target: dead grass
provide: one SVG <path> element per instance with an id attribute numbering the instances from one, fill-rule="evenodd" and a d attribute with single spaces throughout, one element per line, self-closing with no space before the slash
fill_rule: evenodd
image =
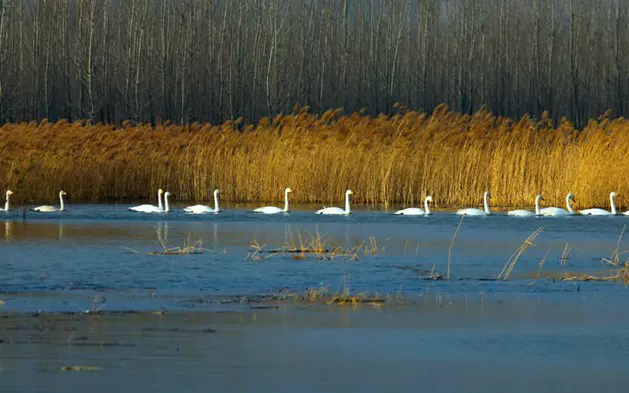
<path id="1" fill-rule="evenodd" d="M 298 203 L 337 203 L 348 186 L 356 192 L 355 203 L 417 205 L 427 193 L 433 195 L 437 206 L 476 205 L 484 190 L 491 190 L 495 206 L 530 206 L 535 195 L 542 192 L 548 205 L 562 206 L 566 192 L 574 192 L 580 207 L 607 206 L 608 193 L 613 190 L 622 196 L 629 194 L 629 119 L 594 119 L 581 131 L 565 120 L 556 124 L 548 118 L 511 120 L 480 111 L 471 116 L 450 112 L 441 105 L 430 114 L 407 111 L 390 116 L 342 115 L 337 109 L 317 116 L 304 109 L 239 129 L 229 122 L 221 125 L 194 124 L 185 126 L 134 124 L 127 122 L 122 127 L 74 122 L 5 124 L 0 129 L 0 187 L 16 190 L 15 204 L 36 200 L 51 201 L 60 188 L 68 191 L 76 201 L 152 199 L 157 188 L 166 188 L 178 198 L 185 200 L 209 200 L 215 188 L 220 187 L 225 201 L 277 201 L 286 185 L 296 190 L 291 201 Z"/>
<path id="2" fill-rule="evenodd" d="M 526 238 L 524 242 L 518 247 L 507 261 L 499 275 L 497 277 L 498 280 L 506 281 L 509 277 L 516 265 L 519 259 L 529 246 L 534 246 L 536 245 L 532 242 L 542 233 L 543 229 L 542 228 L 538 228 Z"/>
<path id="3" fill-rule="evenodd" d="M 342 291 L 334 292 L 330 291 L 328 287 L 322 287 L 318 288 L 311 288 L 307 289 L 302 293 L 297 293 L 291 294 L 287 297 L 296 302 L 305 302 L 311 304 L 349 306 L 356 307 L 360 305 L 368 305 L 374 307 L 382 307 L 383 305 L 391 303 L 394 299 L 376 294 L 370 294 L 365 292 L 353 293 L 346 286 Z"/>
<path id="4" fill-rule="evenodd" d="M 306 231 L 303 235 L 299 226 L 296 226 L 295 231 L 289 224 L 287 235 L 287 242 L 279 247 L 273 248 L 267 248 L 267 244 L 260 244 L 257 240 L 255 235 L 250 244 L 249 252 L 245 258 L 247 260 L 259 261 L 281 255 L 290 255 L 293 260 L 304 260 L 311 256 L 318 260 L 331 260 L 337 258 L 354 261 L 358 259 L 360 255 L 376 255 L 383 254 L 385 249 L 379 246 L 376 238 L 372 236 L 366 241 L 361 241 L 357 238 L 355 245 L 351 247 L 334 246 L 330 244 L 327 234 L 321 234 L 317 225 L 314 233 Z"/>
<path id="5" fill-rule="evenodd" d="M 191 233 L 188 233 L 187 238 L 183 241 L 183 245 L 171 247 L 167 245 L 167 241 L 160 230 L 156 226 L 156 232 L 158 240 L 156 242 L 160 250 L 155 251 L 143 252 L 127 247 L 122 247 L 125 249 L 136 254 L 153 255 L 186 255 L 203 254 L 212 250 L 203 247 L 204 241 L 200 239 L 193 241 L 191 239 Z"/>

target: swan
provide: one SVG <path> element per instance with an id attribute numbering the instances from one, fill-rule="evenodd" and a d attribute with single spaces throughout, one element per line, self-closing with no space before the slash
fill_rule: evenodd
<path id="1" fill-rule="evenodd" d="M 345 208 L 344 210 L 340 208 L 336 207 L 330 207 L 321 209 L 315 212 L 315 214 L 330 215 L 347 215 L 351 214 L 350 203 L 350 195 L 353 195 L 353 192 L 351 190 L 347 190 L 345 194 Z"/>
<path id="2" fill-rule="evenodd" d="M 6 201 L 4 207 L 5 208 L 0 208 L 0 211 L 9 211 L 10 209 L 10 196 L 14 194 L 14 192 L 10 190 L 9 189 L 6 193 Z"/>
<path id="3" fill-rule="evenodd" d="M 254 209 L 254 212 L 258 213 L 269 214 L 288 213 L 289 211 L 289 207 L 288 194 L 292 192 L 293 191 L 289 188 L 284 189 L 285 200 L 285 204 L 283 209 L 273 206 L 267 206 Z"/>
<path id="4" fill-rule="evenodd" d="M 423 210 L 419 208 L 408 208 L 401 210 L 396 211 L 395 214 L 398 215 L 421 216 L 426 215 L 430 215 L 431 213 L 429 206 L 429 202 L 432 202 L 433 200 L 432 196 L 426 196 L 424 203 L 425 210 Z"/>
<path id="5" fill-rule="evenodd" d="M 138 206 L 130 207 L 129 210 L 138 212 L 149 213 L 157 213 L 162 212 L 164 211 L 162 203 L 162 194 L 165 192 L 160 188 L 158 191 L 158 205 L 157 207 L 153 205 L 147 204 L 140 205 Z"/>
<path id="6" fill-rule="evenodd" d="M 615 204 L 614 199 L 617 195 L 615 192 L 611 192 L 609 196 L 610 199 L 611 211 L 607 211 L 603 209 L 597 208 L 585 209 L 578 212 L 583 215 L 602 216 L 608 216 L 617 215 L 617 212 Z"/>
<path id="7" fill-rule="evenodd" d="M 168 212 L 170 211 L 169 204 L 169 199 L 168 199 L 171 194 L 168 191 L 164 193 L 164 208 L 163 212 Z"/>
<path id="8" fill-rule="evenodd" d="M 475 208 L 468 208 L 459 210 L 455 213 L 458 215 L 479 216 L 492 215 L 492 212 L 490 211 L 488 199 L 492 197 L 489 191 L 484 192 L 484 210 L 479 209 Z"/>
<path id="9" fill-rule="evenodd" d="M 507 214 L 510 216 L 525 217 L 539 216 L 540 214 L 540 201 L 543 201 L 543 197 L 541 195 L 537 195 L 535 199 L 535 212 L 533 212 L 526 210 L 519 210 L 509 211 Z"/>
<path id="10" fill-rule="evenodd" d="M 187 207 L 183 210 L 188 213 L 196 214 L 215 213 L 219 213 L 219 205 L 218 196 L 220 192 L 219 189 L 215 189 L 213 194 L 214 196 L 214 210 L 208 206 L 204 205 L 196 205 Z"/>
<path id="11" fill-rule="evenodd" d="M 569 193 L 566 197 L 566 202 L 567 210 L 555 207 L 548 207 L 540 210 L 540 214 L 543 216 L 556 216 L 575 215 L 575 211 L 573 209 L 571 205 L 571 201 L 576 202 L 573 194 Z"/>
<path id="12" fill-rule="evenodd" d="M 60 206 L 59 208 L 58 208 L 54 206 L 44 205 L 31 209 L 38 212 L 52 212 L 63 211 L 65 210 L 63 196 L 65 196 L 68 194 L 63 190 L 59 192 Z"/>

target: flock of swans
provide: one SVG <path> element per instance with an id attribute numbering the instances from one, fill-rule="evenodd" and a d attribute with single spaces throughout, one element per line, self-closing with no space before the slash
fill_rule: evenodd
<path id="1" fill-rule="evenodd" d="M 575 211 L 570 204 L 576 200 L 571 192 L 566 197 L 566 209 L 555 207 L 540 208 L 540 204 L 543 200 L 542 195 L 537 195 L 534 202 L 535 211 L 523 210 L 511 210 L 506 215 L 521 217 L 550 216 L 586 215 L 597 216 L 613 216 L 618 214 L 615 204 L 616 192 L 611 192 L 609 196 L 610 200 L 611 210 L 597 208 Z M 170 211 L 169 199 L 170 193 L 158 189 L 158 205 L 144 204 L 130 207 L 129 210 L 141 213 L 165 213 Z M 487 190 L 483 197 L 483 209 L 473 208 L 458 209 L 456 215 L 477 216 L 488 216 L 493 215 L 489 203 L 492 194 Z M 216 189 L 213 194 L 214 198 L 214 207 L 199 204 L 187 207 L 182 210 L 190 214 L 198 214 L 219 213 L 219 195 L 220 191 Z M 326 215 L 351 215 L 350 197 L 354 193 L 348 189 L 345 193 L 345 208 L 333 207 L 325 207 L 315 212 L 315 214 Z M 289 194 L 293 191 L 287 187 L 284 191 L 284 207 L 266 206 L 254 209 L 253 212 L 263 214 L 277 214 L 289 212 Z M 420 216 L 431 215 L 430 204 L 433 200 L 432 196 L 427 196 L 424 201 L 424 209 L 418 208 L 408 208 L 396 211 L 395 215 Z M 59 191 L 59 207 L 46 205 L 39 206 L 32 209 L 34 211 L 44 213 L 65 211 L 64 198 L 67 194 L 63 191 Z M 15 193 L 9 189 L 6 193 L 6 200 L 3 211 L 10 211 L 10 198 Z M 629 211 L 621 213 L 629 217 Z"/>

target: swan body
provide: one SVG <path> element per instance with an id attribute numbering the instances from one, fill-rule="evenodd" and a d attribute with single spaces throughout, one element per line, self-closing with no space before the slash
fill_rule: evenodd
<path id="1" fill-rule="evenodd" d="M 484 203 L 484 208 L 483 210 L 475 208 L 468 208 L 459 210 L 455 213 L 458 215 L 477 216 L 485 216 L 492 215 L 489 205 L 488 199 L 492 197 L 489 191 L 485 191 L 483 199 Z"/>
<path id="2" fill-rule="evenodd" d="M 425 211 L 420 208 L 408 208 L 401 210 L 396 211 L 395 214 L 397 215 L 420 216 L 426 215 L 430 215 L 431 213 L 429 206 L 429 202 L 432 202 L 433 200 L 432 196 L 427 196 L 424 201 L 424 203 Z"/>
<path id="3" fill-rule="evenodd" d="M 347 190 L 345 194 L 345 210 L 337 207 L 329 207 L 321 209 L 315 212 L 315 214 L 326 215 L 351 215 L 350 200 L 350 195 L 353 195 L 353 192 L 351 190 Z"/>
<path id="4" fill-rule="evenodd" d="M 139 205 L 139 206 L 130 207 L 129 210 L 138 212 L 147 213 L 160 213 L 164 211 L 162 203 L 162 194 L 164 193 L 161 187 L 158 191 L 158 206 L 156 206 L 148 204 Z"/>
<path id="5" fill-rule="evenodd" d="M 586 209 L 578 212 L 583 215 L 602 216 L 608 216 L 617 215 L 617 212 L 614 199 L 617 196 L 615 192 L 611 192 L 609 197 L 610 199 L 611 211 L 603 210 L 605 209 L 596 208 Z"/>
<path id="6" fill-rule="evenodd" d="M 6 201 L 4 207 L 5 208 L 0 208 L 0 211 L 9 211 L 10 209 L 10 198 L 14 193 L 13 191 L 9 190 L 6 193 Z"/>
<path id="7" fill-rule="evenodd" d="M 269 214 L 288 213 L 289 211 L 289 207 L 288 194 L 292 192 L 293 191 L 289 188 L 284 189 L 285 200 L 285 204 L 283 209 L 273 206 L 267 206 L 254 209 L 254 212 L 259 213 L 265 214 Z"/>
<path id="8" fill-rule="evenodd" d="M 37 207 L 33 208 L 32 210 L 39 212 L 51 212 L 64 211 L 65 209 L 64 203 L 63 196 L 66 196 L 68 194 L 63 190 L 59 192 L 60 206 L 58 209 L 56 206 L 44 205 Z"/>
<path id="9" fill-rule="evenodd" d="M 185 212 L 195 214 L 217 213 L 220 211 L 219 208 L 218 196 L 220 192 L 217 188 L 214 192 L 214 210 L 208 206 L 204 205 L 197 205 L 186 207 L 184 210 Z"/>
<path id="10" fill-rule="evenodd" d="M 555 207 L 551 207 L 545 208 L 540 210 L 540 214 L 543 216 L 563 216 L 574 215 L 576 214 L 571 205 L 571 201 L 575 201 L 573 193 L 569 193 L 566 197 L 566 204 L 567 210 Z"/>
<path id="11" fill-rule="evenodd" d="M 528 217 L 539 216 L 540 214 L 540 201 L 543 200 L 542 196 L 541 195 L 537 195 L 535 201 L 535 212 L 533 212 L 526 210 L 518 210 L 510 211 L 507 213 L 509 216 L 524 217 Z"/>

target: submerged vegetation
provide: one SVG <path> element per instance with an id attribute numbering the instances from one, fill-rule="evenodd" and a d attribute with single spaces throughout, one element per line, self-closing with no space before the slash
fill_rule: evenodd
<path id="1" fill-rule="evenodd" d="M 580 131 L 567 121 L 555 122 L 547 117 L 536 120 L 526 116 L 516 121 L 483 111 L 468 115 L 450 112 L 443 105 L 430 114 L 409 111 L 398 105 L 398 113 L 391 116 L 343 115 L 341 110 L 328 111 L 321 116 L 309 113 L 308 108 L 294 108 L 293 114 L 262 119 L 257 125 L 245 125 L 241 119 L 220 125 L 196 124 L 181 126 L 166 123 L 155 125 L 126 123 L 120 127 L 82 122 L 34 123 L 6 124 L 0 128 L 0 185 L 15 190 L 14 204 L 50 200 L 63 188 L 77 201 L 151 199 L 158 188 L 167 188 L 178 200 L 208 200 L 215 188 L 220 188 L 225 201 L 279 201 L 288 185 L 294 190 L 292 200 L 297 203 L 337 203 L 349 186 L 356 192 L 353 202 L 372 205 L 418 205 L 426 194 L 433 195 L 436 208 L 478 204 L 484 191 L 491 190 L 494 206 L 532 205 L 536 194 L 542 193 L 547 205 L 562 206 L 566 192 L 573 192 L 577 197 L 578 207 L 607 206 L 609 191 L 617 191 L 622 209 L 624 195 L 629 197 L 629 120 L 601 118 L 590 122 Z"/>

